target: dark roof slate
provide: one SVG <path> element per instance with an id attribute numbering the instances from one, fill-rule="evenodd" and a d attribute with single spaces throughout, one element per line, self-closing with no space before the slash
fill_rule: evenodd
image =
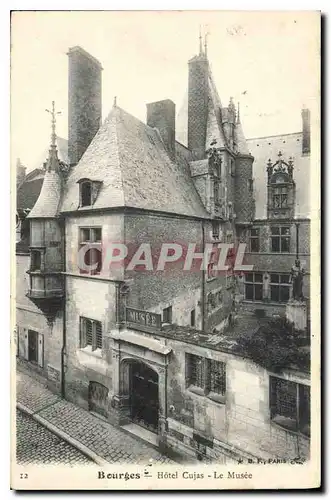
<path id="1" fill-rule="evenodd" d="M 36 202 L 40 193 L 42 186 L 43 182 L 43 178 L 38 178 L 27 182 L 23 182 L 19 187 L 17 191 L 16 205 L 18 210 L 23 210 L 32 209 Z"/>
<path id="2" fill-rule="evenodd" d="M 171 161 L 160 136 L 157 130 L 148 126 L 120 108 L 115 106 L 111 111 L 78 164 L 72 170 L 67 181 L 60 211 L 65 212 L 77 210 L 84 211 L 86 207 L 78 208 L 79 200 L 79 179 L 86 178 L 102 182 L 101 188 L 92 209 L 99 209 L 125 206 L 148 210 L 161 211 L 196 217 L 209 218 L 191 179 L 188 163 L 183 154 L 177 154 L 177 162 Z"/>

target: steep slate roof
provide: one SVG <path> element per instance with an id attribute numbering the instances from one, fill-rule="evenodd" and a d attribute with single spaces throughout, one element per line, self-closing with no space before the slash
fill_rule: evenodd
<path id="1" fill-rule="evenodd" d="M 215 86 L 212 75 L 209 69 L 208 80 L 208 115 L 206 129 L 206 142 L 205 146 L 206 150 L 210 148 L 210 144 L 215 138 L 217 142 L 214 147 L 226 147 L 226 142 L 221 121 L 221 102 L 217 92 L 216 86 Z"/>
<path id="2" fill-rule="evenodd" d="M 310 155 L 302 156 L 302 132 L 296 133 L 257 138 L 247 139 L 248 148 L 255 159 L 253 163 L 254 195 L 256 202 L 256 219 L 262 219 L 267 217 L 267 163 L 270 158 L 273 163 L 278 159 L 278 152 L 281 151 L 283 160 L 287 162 L 290 156 L 294 158 L 294 165 L 293 175 L 296 185 L 296 195 L 295 218 L 310 218 Z"/>
<path id="3" fill-rule="evenodd" d="M 188 164 L 183 154 L 178 154 L 181 146 L 177 146 L 177 162 L 172 162 L 169 157 L 158 131 L 150 127 L 115 105 L 79 162 L 72 170 L 67 181 L 61 206 L 60 211 L 65 212 L 74 210 L 85 211 L 85 207 L 78 208 L 79 200 L 79 180 L 85 178 L 102 182 L 101 189 L 92 208 L 97 209 L 126 206 L 149 210 L 161 211 L 205 218 L 209 218 L 191 179 Z"/>
<path id="4" fill-rule="evenodd" d="M 52 143 L 50 147 L 46 165 L 46 170 L 41 191 L 35 204 L 28 216 L 28 218 L 54 218 L 58 213 L 58 209 L 62 194 L 62 182 L 59 162 L 56 137 L 54 132 L 52 139 Z"/>
<path id="5" fill-rule="evenodd" d="M 249 150 L 246 138 L 245 138 L 242 126 L 240 121 L 237 121 L 235 129 L 235 138 L 237 146 L 238 153 L 245 154 L 249 154 Z"/>

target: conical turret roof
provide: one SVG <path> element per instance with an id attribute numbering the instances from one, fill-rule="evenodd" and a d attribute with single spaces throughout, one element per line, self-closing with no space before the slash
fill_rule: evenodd
<path id="1" fill-rule="evenodd" d="M 48 159 L 46 165 L 46 171 L 41 191 L 35 204 L 28 216 L 30 218 L 52 218 L 57 215 L 61 197 L 62 189 L 62 184 L 56 147 L 51 146 Z"/>
<path id="2" fill-rule="evenodd" d="M 55 129 L 56 121 L 55 103 L 53 100 L 52 105 L 52 110 L 46 110 L 52 115 L 52 125 L 51 144 L 47 161 L 45 166 L 46 171 L 41 191 L 36 203 L 28 216 L 30 218 L 52 218 L 57 215 L 62 193 L 62 184 L 60 166 L 57 151 L 57 141 Z"/>
<path id="3" fill-rule="evenodd" d="M 242 125 L 241 126 L 239 103 L 238 106 L 238 111 L 235 129 L 234 134 L 235 132 L 235 140 L 237 147 L 237 152 L 240 154 L 250 154 L 245 136 L 243 130 Z"/>

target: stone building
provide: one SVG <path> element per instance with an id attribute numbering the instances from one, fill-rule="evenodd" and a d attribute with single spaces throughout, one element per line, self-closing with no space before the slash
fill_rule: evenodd
<path id="1" fill-rule="evenodd" d="M 253 459 L 273 457 L 290 458 L 309 455 L 309 375 L 292 366 L 277 374 L 238 354 L 236 338 L 243 333 L 252 333 L 260 327 L 257 309 L 267 310 L 277 292 L 269 292 L 263 275 L 262 293 L 256 291 L 255 280 L 234 272 L 230 250 L 227 271 L 217 272 L 215 245 L 250 241 L 250 258 L 261 274 L 269 272 L 268 258 L 275 268 L 268 279 L 274 287 L 273 274 L 287 272 L 293 264 L 290 257 L 296 253 L 293 238 L 279 230 L 280 249 L 287 249 L 289 268 L 281 267 L 284 259 L 277 261 L 261 240 L 272 241 L 274 223 L 281 227 L 295 227 L 295 207 L 298 191 L 294 160 L 271 155 L 270 163 L 258 156 L 257 165 L 266 183 L 265 214 L 255 218 L 257 177 L 252 146 L 257 143 L 245 139 L 239 115 L 232 101 L 224 107 L 217 93 L 206 54 L 203 50 L 189 61 L 188 146 L 176 141 L 175 105 L 170 99 L 148 104 L 146 125 L 115 104 L 101 126 L 101 64 L 81 48 L 75 47 L 69 50 L 69 145 L 67 162 L 60 161 L 56 137 L 54 108 L 52 120 L 52 139 L 39 198 L 26 218 L 30 221 L 29 269 L 18 263 L 18 290 L 24 307 L 18 307 L 17 317 L 19 356 L 33 370 L 45 377 L 49 386 L 66 398 L 160 447 L 202 459 L 233 460 L 243 456 Z M 105 269 L 105 263 L 118 243 L 124 244 L 129 253 Z M 182 252 L 176 264 L 159 268 L 162 245 L 168 244 L 167 260 L 178 251 Z M 203 253 L 213 244 L 207 266 L 200 266 Z M 259 246 L 252 245 L 255 227 L 261 228 Z M 189 256 L 194 264 L 186 269 L 182 262 Z M 272 200 L 280 196 L 279 212 Z M 299 239 L 304 232 L 300 219 Z M 245 300 L 238 306 L 238 301 L 243 294 Z M 308 251 L 301 246 L 300 255 Z"/>
<path id="2" fill-rule="evenodd" d="M 249 149 L 255 159 L 253 170 L 256 210 L 255 219 L 250 227 L 245 228 L 238 237 L 248 244 L 247 261 L 254 263 L 254 272 L 244 278 L 243 294 L 245 307 L 251 309 L 262 309 L 266 315 L 283 313 L 287 302 L 291 298 L 292 290 L 290 282 L 290 271 L 297 256 L 305 270 L 303 293 L 309 300 L 310 264 L 310 181 L 310 110 L 302 109 L 302 131 L 297 133 L 251 139 L 247 141 Z"/>

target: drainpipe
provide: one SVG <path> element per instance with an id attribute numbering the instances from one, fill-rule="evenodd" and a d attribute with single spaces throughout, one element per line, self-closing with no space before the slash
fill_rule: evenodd
<path id="1" fill-rule="evenodd" d="M 203 264 L 202 275 L 201 296 L 201 327 L 202 331 L 205 331 L 205 271 L 204 266 Z M 204 222 L 202 219 L 202 252 L 204 256 L 205 248 L 205 229 Z"/>
<path id="2" fill-rule="evenodd" d="M 65 399 L 65 380 L 66 358 L 66 273 L 65 275 L 66 269 L 66 248 L 65 225 L 65 219 L 63 219 L 62 230 L 63 252 L 63 334 L 61 354 L 61 397 Z"/>

